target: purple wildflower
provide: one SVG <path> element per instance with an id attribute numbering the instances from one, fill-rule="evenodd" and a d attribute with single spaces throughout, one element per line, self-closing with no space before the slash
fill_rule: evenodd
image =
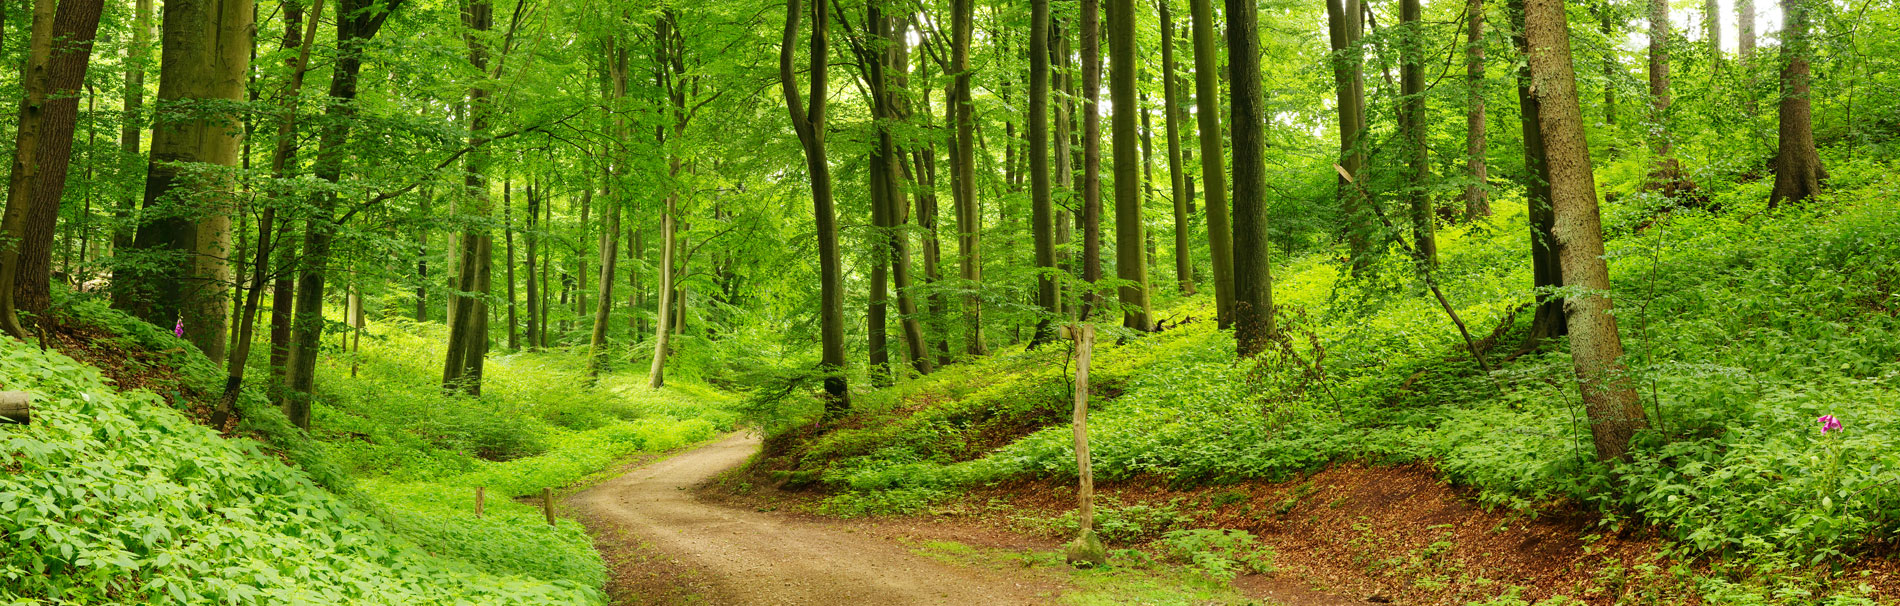
<path id="1" fill-rule="evenodd" d="M 184 330 L 184 326 L 181 317 L 177 322 L 174 328 L 174 335 L 177 337 L 182 338 Z"/>
<path id="2" fill-rule="evenodd" d="M 1834 431 L 1841 431 L 1843 426 L 1837 418 L 1832 415 L 1822 415 L 1815 420 L 1821 425 L 1821 430 L 1824 435 Z"/>

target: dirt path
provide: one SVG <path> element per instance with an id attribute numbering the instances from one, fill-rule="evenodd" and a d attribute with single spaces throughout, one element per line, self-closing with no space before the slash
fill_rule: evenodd
<path id="1" fill-rule="evenodd" d="M 672 587 L 661 603 L 685 602 L 729 605 L 986 605 L 1041 604 L 1050 601 L 1032 580 L 1011 578 L 1002 571 L 956 567 L 922 557 L 889 540 L 849 532 L 848 527 L 732 508 L 695 500 L 691 488 L 718 473 L 743 462 L 760 445 L 757 435 L 735 434 L 717 442 L 629 472 L 566 500 L 603 537 L 619 537 L 628 550 L 618 560 L 638 559 L 638 564 L 617 566 L 613 574 L 654 574 L 653 569 L 672 569 L 662 578 L 629 584 L 634 587 Z M 680 595 L 680 585 L 697 585 L 706 595 Z M 653 603 L 653 597 L 636 597 L 634 603 Z"/>

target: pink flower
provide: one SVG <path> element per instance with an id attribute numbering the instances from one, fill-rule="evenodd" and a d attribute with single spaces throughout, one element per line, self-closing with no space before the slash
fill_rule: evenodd
<path id="1" fill-rule="evenodd" d="M 182 338 L 184 330 L 182 319 L 181 317 L 177 322 L 174 328 L 174 336 Z"/>
<path id="2" fill-rule="evenodd" d="M 1815 420 L 1821 425 L 1821 430 L 1824 435 L 1833 431 L 1841 431 L 1844 427 L 1834 415 L 1822 415 Z"/>

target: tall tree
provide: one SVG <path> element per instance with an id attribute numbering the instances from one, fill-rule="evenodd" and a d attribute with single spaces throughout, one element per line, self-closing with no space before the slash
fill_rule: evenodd
<path id="1" fill-rule="evenodd" d="M 15 308 L 42 314 L 50 305 L 50 273 L 52 246 L 60 202 L 65 189 L 78 111 L 78 88 L 83 84 L 103 4 L 102 0 L 67 0 L 60 2 L 48 21 L 42 18 L 53 0 L 38 0 L 35 5 L 35 24 L 25 77 L 27 90 L 19 111 L 19 127 L 4 216 L 0 221 L 7 242 L 0 245 L 0 325 L 15 338 L 27 338 Z"/>
<path id="2" fill-rule="evenodd" d="M 1168 164 L 1170 180 L 1170 197 L 1173 209 L 1174 254 L 1176 280 L 1181 293 L 1194 294 L 1196 289 L 1194 279 L 1190 245 L 1191 229 L 1179 128 L 1181 95 L 1179 90 L 1175 54 L 1175 29 L 1169 0 L 1159 0 L 1159 15 L 1162 34 L 1163 88 L 1164 92 L 1163 107 L 1168 149 Z"/>
<path id="3" fill-rule="evenodd" d="M 1119 300 L 1124 309 L 1123 326 L 1140 331 L 1153 331 L 1152 308 L 1149 297 L 1149 281 L 1144 251 L 1146 242 L 1143 213 L 1142 162 L 1138 140 L 1138 117 L 1144 111 L 1136 96 L 1138 73 L 1136 61 L 1135 24 L 1136 16 L 1134 0 L 1111 0 L 1109 31 L 1111 59 L 1111 99 L 1113 107 L 1117 277 L 1127 283 L 1118 289 Z M 1250 2 L 1245 12 L 1253 13 Z"/>
<path id="4" fill-rule="evenodd" d="M 825 145 L 829 24 L 824 4 L 815 1 L 810 10 L 813 25 L 809 46 L 810 109 L 804 105 L 796 79 L 795 57 L 803 0 L 788 0 L 786 22 L 780 48 L 779 78 L 788 112 L 804 152 L 813 200 L 819 250 L 820 277 L 821 362 L 827 396 L 824 403 L 827 416 L 834 417 L 849 408 L 845 369 L 843 323 L 843 290 L 832 185 Z M 967 31 L 959 28 L 960 66 L 967 68 Z M 960 91 L 967 98 L 967 75 L 959 69 Z M 959 164 L 959 171 L 968 171 L 966 154 Z M 959 135 L 959 146 L 968 145 L 968 137 Z M 959 14 L 964 29 L 968 27 L 968 16 Z M 966 5 L 972 0 L 958 0 Z M 969 185 L 967 178 L 959 185 Z"/>
<path id="5" fill-rule="evenodd" d="M 153 0 L 134 0 L 134 15 L 132 24 L 131 41 L 126 50 L 122 101 L 123 117 L 121 124 L 121 175 L 135 175 L 143 166 L 139 157 L 141 144 L 146 71 L 152 30 Z M 116 253 L 132 247 L 135 230 L 134 214 L 138 203 L 137 194 L 129 189 L 122 194 L 115 210 L 116 217 L 111 249 Z"/>
<path id="6" fill-rule="evenodd" d="M 1030 347 L 1036 347 L 1054 337 L 1052 318 L 1060 314 L 1057 288 L 1054 217 L 1050 177 L 1049 126 L 1048 105 L 1050 87 L 1050 15 L 1049 0 L 1031 0 L 1030 65 L 1028 115 L 1028 145 L 1032 207 L 1032 229 L 1034 238 L 1035 264 L 1039 271 L 1037 282 L 1037 303 L 1047 315 L 1038 321 Z"/>
<path id="7" fill-rule="evenodd" d="M 1337 197 L 1347 220 L 1347 237 L 1350 259 L 1354 273 L 1364 270 L 1370 263 L 1370 236 L 1373 231 L 1373 217 L 1359 187 L 1353 183 L 1362 175 L 1364 157 L 1362 141 L 1365 130 L 1363 67 L 1360 40 L 1362 25 L 1360 0 L 1327 0 L 1327 8 L 1339 129 L 1340 148 L 1339 167 L 1348 175 L 1341 175 L 1336 184 Z"/>
<path id="8" fill-rule="evenodd" d="M 1546 146 L 1555 221 L 1565 283 L 1582 287 L 1585 294 L 1568 299 L 1571 311 L 1568 321 L 1573 364 L 1599 459 L 1609 461 L 1628 459 L 1630 439 L 1647 426 L 1646 416 L 1620 362 L 1623 351 L 1609 294 L 1611 286 L 1604 251 L 1594 179 L 1575 81 L 1563 0 L 1525 0 L 1525 32 L 1529 49 L 1529 64 L 1540 109 L 1539 120 Z"/>
<path id="9" fill-rule="evenodd" d="M 1738 53 L 1739 65 L 1745 74 L 1744 101 L 1745 110 L 1751 117 L 1759 112 L 1755 91 L 1757 82 L 1753 60 L 1756 53 L 1756 13 L 1755 0 L 1735 0 L 1738 13 Z"/>
<path id="10" fill-rule="evenodd" d="M 1079 36 L 1081 58 L 1083 107 L 1081 114 L 1083 158 L 1083 192 L 1081 229 L 1083 233 L 1083 279 L 1091 285 L 1085 299 L 1082 316 L 1085 320 L 1098 298 L 1092 285 L 1102 278 L 1101 257 L 1100 119 L 1101 55 L 1100 9 L 1099 0 L 1079 0 L 1080 11 Z"/>
<path id="11" fill-rule="evenodd" d="M 965 298 L 965 352 L 970 355 L 986 355 L 988 350 L 983 336 L 981 299 L 977 293 L 982 281 L 981 216 L 976 195 L 974 165 L 975 133 L 975 116 L 971 82 L 972 70 L 970 62 L 975 0 L 952 0 L 952 70 L 954 77 L 954 95 L 950 102 L 955 109 L 953 187 L 958 224 L 960 271 L 964 286 L 970 293 Z M 815 99 L 813 107 L 821 107 L 821 102 Z"/>
<path id="12" fill-rule="evenodd" d="M 1218 322 L 1221 328 L 1232 327 L 1235 296 L 1235 272 L 1232 239 L 1233 235 L 1227 201 L 1227 189 L 1222 149 L 1222 131 L 1219 115 L 1220 110 L 1219 63 L 1216 46 L 1211 0 L 1189 0 L 1195 56 L 1196 104 L 1208 231 L 1214 278 Z"/>
<path id="13" fill-rule="evenodd" d="M 1812 7 L 1809 0 L 1781 0 L 1784 23 L 1780 61 L 1779 142 L 1774 166 L 1776 177 L 1769 201 L 1770 209 L 1785 201 L 1797 203 L 1815 196 L 1828 175 L 1818 156 L 1811 123 L 1810 74 Z"/>
<path id="14" fill-rule="evenodd" d="M 486 355 L 489 345 L 489 274 L 492 267 L 492 234 L 484 220 L 491 214 L 492 200 L 488 175 L 492 155 L 480 147 L 487 143 L 496 109 L 493 104 L 493 91 L 486 77 L 469 87 L 466 98 L 469 108 L 469 145 L 472 150 L 464 161 L 464 212 L 473 219 L 463 229 L 457 251 L 459 259 L 456 291 L 451 295 L 454 305 L 442 378 L 443 390 L 479 396 L 481 389 Z M 489 71 L 491 54 L 487 36 L 493 25 L 493 4 L 488 0 L 472 0 L 463 7 L 462 17 L 469 63 L 484 75 Z M 501 53 L 508 52 L 505 42 Z"/>
<path id="15" fill-rule="evenodd" d="M 1485 8 L 1483 0 L 1468 0 L 1466 11 L 1469 22 L 1466 53 L 1467 82 L 1467 174 L 1472 181 L 1465 189 L 1466 215 L 1467 220 L 1491 215 L 1486 182 L 1488 178 L 1485 92 L 1485 59 L 1484 38 Z"/>
<path id="16" fill-rule="evenodd" d="M 1265 189 L 1265 135 L 1263 121 L 1265 101 L 1261 87 L 1260 45 L 1256 10 L 1252 0 L 1226 0 L 1228 22 L 1227 43 L 1233 90 L 1230 125 L 1233 144 L 1233 184 L 1235 299 L 1232 319 L 1239 357 L 1250 357 L 1266 350 L 1275 334 L 1270 259 L 1270 248 Z"/>
<path id="17" fill-rule="evenodd" d="M 1532 92 L 1532 75 L 1528 63 L 1519 60 L 1516 78 L 1524 163 L 1524 185 L 1530 227 L 1529 231 L 1535 305 L 1533 320 L 1528 340 L 1533 342 L 1566 334 L 1568 330 L 1563 298 L 1548 291 L 1563 286 L 1563 275 L 1554 228 L 1555 217 L 1552 211 L 1550 179 L 1540 118 L 1540 102 Z M 1509 9 L 1514 28 L 1511 38 L 1519 56 L 1528 57 L 1530 41 L 1525 37 L 1523 0 L 1510 0 Z"/>
<path id="18" fill-rule="evenodd" d="M 312 5 L 306 30 L 302 30 L 304 18 L 302 7 L 294 3 L 285 4 L 282 10 L 284 29 L 281 49 L 297 52 L 285 61 L 289 70 L 286 82 L 278 94 L 277 130 L 271 158 L 271 174 L 274 181 L 289 178 L 296 150 L 297 104 L 308 69 L 317 27 L 321 21 L 324 1 L 316 0 Z M 226 362 L 227 379 L 213 425 L 222 427 L 223 417 L 230 414 L 240 394 L 253 341 L 256 318 L 261 304 L 262 286 L 268 277 L 272 253 L 288 230 L 279 224 L 277 211 L 282 201 L 273 199 L 266 202 L 258 220 L 258 233 L 249 282 L 253 286 L 245 295 L 241 312 L 238 316 L 230 357 Z M 284 303 L 286 317 L 292 304 L 286 292 Z M 273 349 L 273 368 L 281 366 Z"/>
<path id="19" fill-rule="evenodd" d="M 623 201 L 623 188 L 617 178 L 627 155 L 623 146 L 628 134 L 623 111 L 618 105 L 626 97 L 628 74 L 628 51 L 618 37 L 609 37 L 605 45 L 605 61 L 609 99 L 614 104 L 613 127 L 616 141 L 608 146 L 613 151 L 603 169 L 607 194 L 601 216 L 606 225 L 599 235 L 598 248 L 600 273 L 590 341 L 590 377 L 598 377 L 607 363 L 609 326 L 613 301 L 613 293 Z"/>
<path id="20" fill-rule="evenodd" d="M 332 190 L 313 195 L 313 215 L 305 224 L 302 262 L 299 271 L 281 404 L 287 417 L 299 427 L 309 428 L 316 361 L 321 349 L 325 282 L 339 217 L 335 213 L 339 195 Z M 365 47 L 380 30 L 387 17 L 400 7 L 404 0 L 338 0 L 336 44 L 325 115 L 312 175 L 331 184 L 339 182 L 349 153 L 347 147 L 356 115 L 359 78 Z"/>
<path id="21" fill-rule="evenodd" d="M 214 360 L 225 357 L 229 296 L 224 293 L 230 282 L 231 219 L 235 202 L 227 170 L 237 166 L 242 132 L 234 104 L 243 100 L 250 55 L 253 10 L 249 1 L 181 0 L 164 4 L 161 40 L 160 82 L 144 196 L 146 213 L 155 217 L 140 224 L 132 247 L 147 253 L 153 262 L 125 268 L 122 284 L 116 284 L 115 303 L 154 324 L 184 323 L 184 336 Z M 205 171 L 186 169 L 188 163 L 224 168 Z"/>
<path id="22" fill-rule="evenodd" d="M 1401 99 L 1399 103 L 1399 123 L 1406 163 L 1404 198 L 1409 208 L 1415 245 L 1418 253 L 1428 263 L 1435 264 L 1437 257 L 1433 207 L 1427 188 L 1429 169 L 1426 137 L 1423 59 L 1424 33 L 1420 0 L 1400 0 Z"/>
<path id="23" fill-rule="evenodd" d="M 1646 187 L 1672 194 L 1681 187 L 1680 166 L 1674 155 L 1673 142 L 1673 118 L 1670 67 L 1671 29 L 1668 0 L 1649 0 L 1647 17 L 1649 24 L 1648 59 L 1648 78 L 1651 101 L 1650 132 L 1648 138 L 1657 163 Z"/>
<path id="24" fill-rule="evenodd" d="M 658 278 L 654 351 L 649 370 L 649 388 L 658 389 L 664 385 L 665 361 L 668 354 L 672 335 L 678 333 L 679 311 L 684 310 L 678 278 L 685 271 L 675 268 L 676 261 L 683 266 L 679 253 L 685 250 L 677 233 L 680 228 L 679 207 L 680 185 L 676 183 L 669 191 L 661 217 L 660 263 L 655 270 Z M 668 159 L 669 177 L 677 180 L 686 165 L 678 146 L 690 119 L 686 96 L 688 88 L 684 54 L 685 37 L 679 32 L 676 12 L 669 10 L 662 13 L 656 27 L 656 77 L 667 98 L 667 110 L 672 116 L 671 127 L 656 128 L 656 137 L 662 145 L 670 143 Z M 828 198 L 830 184 L 827 172 L 825 185 Z M 815 14 L 823 14 L 822 8 L 814 5 Z M 814 108 L 823 104 L 814 99 Z"/>

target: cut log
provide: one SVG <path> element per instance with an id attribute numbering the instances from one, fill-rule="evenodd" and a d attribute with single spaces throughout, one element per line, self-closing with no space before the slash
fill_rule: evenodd
<path id="1" fill-rule="evenodd" d="M 0 392 L 0 422 L 8 422 L 27 425 L 30 421 L 30 403 L 32 399 L 32 395 L 26 392 L 14 391 Z"/>

